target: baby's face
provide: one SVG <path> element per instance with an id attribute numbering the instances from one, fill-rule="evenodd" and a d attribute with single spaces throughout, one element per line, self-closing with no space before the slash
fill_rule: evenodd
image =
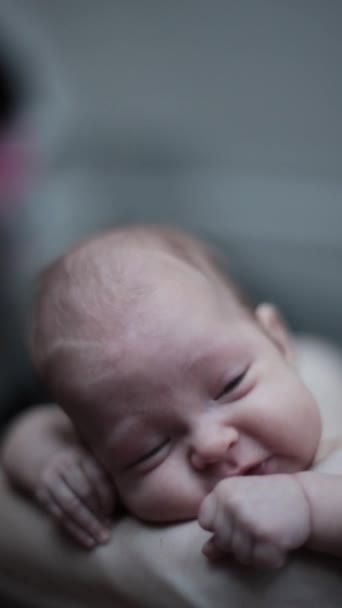
<path id="1" fill-rule="evenodd" d="M 78 418 L 74 412 L 74 418 L 88 444 L 113 478 L 123 502 L 130 512 L 143 519 L 153 521 L 175 521 L 195 518 L 202 500 L 222 478 L 239 475 L 259 475 L 298 471 L 309 465 L 315 455 L 320 435 L 320 418 L 314 399 L 299 379 L 286 347 L 276 335 L 277 345 L 269 334 L 277 333 L 273 323 L 265 330 L 257 319 L 246 313 L 227 289 L 225 295 L 211 292 L 196 278 L 192 284 L 189 280 L 176 295 L 166 288 L 160 295 L 151 323 L 131 333 L 118 358 L 116 346 L 108 348 L 106 372 L 94 386 L 94 406 L 84 406 Z M 111 352 L 116 353 L 111 367 Z"/>

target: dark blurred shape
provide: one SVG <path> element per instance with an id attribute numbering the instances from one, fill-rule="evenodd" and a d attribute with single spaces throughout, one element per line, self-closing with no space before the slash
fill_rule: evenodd
<path id="1" fill-rule="evenodd" d="M 13 305 L 11 293 L 14 251 L 14 240 L 11 227 L 7 224 L 8 217 L 7 213 L 8 205 L 6 198 L 6 189 L 2 186 L 6 181 L 9 164 L 8 160 L 11 140 L 11 133 L 15 131 L 18 122 L 26 100 L 24 81 L 17 66 L 10 59 L 4 48 L 0 46 L 0 182 L 0 279 L 1 283 L 0 294 L 0 334 L 1 338 L 0 353 L 0 421 L 4 420 L 16 399 L 16 388 L 15 366 L 12 362 L 16 360 L 18 349 L 15 338 L 17 321 L 13 313 Z"/>
<path id="2" fill-rule="evenodd" d="M 21 110 L 26 96 L 25 93 L 25 88 L 20 76 L 18 68 L 14 64 L 14 62 L 10 61 L 7 55 L 0 46 L 0 135 L 12 126 Z"/>

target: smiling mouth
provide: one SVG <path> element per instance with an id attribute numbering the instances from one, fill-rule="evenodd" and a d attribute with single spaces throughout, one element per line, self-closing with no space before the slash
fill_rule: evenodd
<path id="1" fill-rule="evenodd" d="M 251 465 L 247 465 L 243 467 L 232 470 L 220 471 L 218 475 L 218 481 L 225 478 L 227 479 L 232 477 L 247 476 L 259 476 L 266 475 L 271 473 L 270 458 L 266 458 L 256 464 Z"/>
<path id="2" fill-rule="evenodd" d="M 253 466 L 246 469 L 243 473 L 244 476 L 261 475 L 265 474 L 265 461 L 262 461 L 262 462 L 258 464 Z"/>
<path id="3" fill-rule="evenodd" d="M 270 459 L 265 459 L 259 463 L 250 467 L 247 467 L 243 470 L 242 475 L 246 476 L 259 475 L 259 476 L 269 474 L 270 472 Z"/>

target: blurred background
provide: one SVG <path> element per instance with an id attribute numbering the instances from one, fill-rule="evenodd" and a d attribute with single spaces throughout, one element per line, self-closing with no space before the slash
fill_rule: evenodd
<path id="1" fill-rule="evenodd" d="M 227 255 L 234 272 L 256 299 L 273 300 L 281 307 L 293 328 L 342 343 L 342 291 L 341 270 L 342 248 L 342 39 L 341 35 L 342 3 L 337 0 L 242 0 L 174 0 L 168 3 L 155 0 L 0 0 L 0 423 L 6 421 L 18 410 L 45 397 L 31 369 L 26 349 L 27 322 L 34 277 L 41 267 L 75 241 L 97 229 L 123 222 L 154 221 L 187 227 L 219 246 Z"/>

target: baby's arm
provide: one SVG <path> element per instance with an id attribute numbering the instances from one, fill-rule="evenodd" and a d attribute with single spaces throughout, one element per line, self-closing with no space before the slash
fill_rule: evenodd
<path id="1" fill-rule="evenodd" d="M 199 514 L 199 521 L 201 526 L 212 533 L 212 538 L 203 546 L 203 552 L 210 558 L 218 558 L 230 552 L 241 563 L 257 566 L 270 567 L 278 567 L 283 565 L 289 552 L 304 546 L 340 557 L 342 556 L 342 449 L 335 450 L 312 470 L 300 472 L 292 475 L 286 474 L 238 477 L 222 480 L 203 502 Z"/>
<path id="2" fill-rule="evenodd" d="M 2 445 L 2 460 L 5 471 L 14 484 L 36 499 L 78 542 L 87 547 L 91 547 L 108 539 L 109 533 L 107 518 L 113 514 L 115 499 L 115 488 L 103 470 L 90 453 L 80 442 L 67 416 L 58 407 L 50 405 L 36 408 L 21 416 L 14 422 L 5 435 Z"/>
<path id="3" fill-rule="evenodd" d="M 206 530 L 210 531 L 212 535 L 203 548 L 203 553 L 210 559 L 217 559 L 231 553 L 240 563 L 257 567 L 276 568 L 284 565 L 288 552 L 301 547 L 307 542 L 310 532 L 310 510 L 306 496 L 299 481 L 294 474 L 275 474 L 260 476 L 238 476 L 221 480 L 214 489 L 203 501 L 199 513 L 199 523 Z"/>
<path id="4" fill-rule="evenodd" d="M 331 450 L 311 471 L 305 471 L 296 475 L 302 487 L 307 499 L 310 508 L 311 530 L 307 543 L 310 548 L 342 557 L 342 440 L 335 440 Z"/>

